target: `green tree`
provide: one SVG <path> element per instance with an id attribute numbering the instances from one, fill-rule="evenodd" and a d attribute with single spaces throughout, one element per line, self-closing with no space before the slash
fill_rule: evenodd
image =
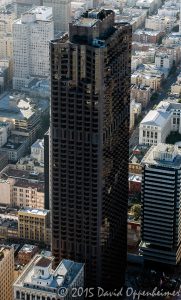
<path id="1" fill-rule="evenodd" d="M 131 209 L 132 214 L 133 213 L 135 220 L 138 220 L 140 218 L 141 212 L 141 205 L 139 204 L 134 204 Z"/>

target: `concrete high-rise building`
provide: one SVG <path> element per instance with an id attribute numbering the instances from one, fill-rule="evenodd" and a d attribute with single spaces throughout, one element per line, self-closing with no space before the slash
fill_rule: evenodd
<path id="1" fill-rule="evenodd" d="M 13 300 L 13 288 L 12 288 L 14 280 L 14 252 L 13 248 L 7 246 L 1 245 L 0 246 L 0 276 L 1 280 L 0 284 L 1 290 L 1 294 L 0 299 L 3 300 Z"/>
<path id="2" fill-rule="evenodd" d="M 55 31 L 56 33 L 61 32 L 67 32 L 68 30 L 69 23 L 71 20 L 71 0 L 43 0 L 43 5 L 45 6 L 52 7 L 53 12 L 53 16 Z"/>
<path id="3" fill-rule="evenodd" d="M 16 14 L 17 18 L 20 18 L 22 14 L 28 11 L 34 7 L 35 6 L 39 6 L 43 5 L 43 0 L 13 0 L 14 9 Z"/>
<path id="4" fill-rule="evenodd" d="M 145 260 L 172 265 L 178 264 L 181 258 L 181 227 L 180 204 L 181 192 L 180 188 L 181 184 L 181 152 L 176 146 L 164 144 L 159 144 L 156 146 L 152 146 L 143 159 L 142 198 L 142 209 L 141 236 L 142 240 L 140 246 L 140 250 L 143 255 Z"/>
<path id="5" fill-rule="evenodd" d="M 14 22 L 13 27 L 13 55 L 14 65 L 13 88 L 16 89 L 20 89 L 28 84 L 33 77 L 40 77 L 44 78 L 49 76 L 49 42 L 54 36 L 54 26 L 52 18 L 52 9 L 45 7 L 36 7 L 25 13 L 21 17 L 21 18 Z"/>
<path id="6" fill-rule="evenodd" d="M 14 1 L 12 0 L 1 0 L 0 2 L 0 6 L 2 6 L 2 7 L 10 4 Z"/>
<path id="7" fill-rule="evenodd" d="M 12 25 L 16 17 L 14 12 L 9 8 L 5 7 L 1 7 L 0 10 L 0 66 L 1 72 L 0 93 L 1 93 L 6 89 L 8 88 L 12 81 L 13 71 L 13 61 L 12 63 L 13 55 L 13 44 L 12 29 Z M 3 75 L 4 72 L 4 77 Z"/>
<path id="8" fill-rule="evenodd" d="M 120 287 L 124 280 L 124 273 L 126 264 L 127 240 L 128 163 L 129 133 L 130 81 L 131 27 L 128 23 L 114 24 L 114 12 L 110 10 L 92 10 L 83 14 L 81 18 L 70 24 L 69 33 L 51 42 L 51 119 L 50 142 L 50 199 L 52 214 L 52 249 L 56 265 L 63 258 L 68 258 L 81 262 L 85 262 L 86 272 L 86 284 L 104 286 L 108 288 L 115 287 Z"/>
<path id="9" fill-rule="evenodd" d="M 16 17 L 14 12 L 7 8 L 0 8 L 0 49 L 0 59 L 5 58 L 13 59 L 12 58 L 12 52 L 13 54 L 12 47 L 13 42 L 12 33 L 12 25 Z"/>
<path id="10" fill-rule="evenodd" d="M 92 9 L 97 7 L 99 3 L 100 2 L 102 1 L 96 0 L 86 0 L 86 8 L 88 9 Z"/>
<path id="11" fill-rule="evenodd" d="M 70 260 L 62 260 L 54 271 L 52 267 L 53 258 L 44 254 L 36 255 L 15 282 L 13 286 L 14 292 L 14 299 L 25 300 L 36 300 L 40 299 L 43 300 L 60 300 L 58 299 L 67 300 L 73 298 L 77 300 L 83 298 L 74 293 L 75 297 L 72 297 L 74 288 L 75 291 L 84 286 L 84 265 Z"/>

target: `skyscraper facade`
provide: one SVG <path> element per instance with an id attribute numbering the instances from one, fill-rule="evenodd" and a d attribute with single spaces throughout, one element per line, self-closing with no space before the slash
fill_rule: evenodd
<path id="1" fill-rule="evenodd" d="M 127 211 L 128 189 L 128 170 L 130 83 L 131 26 L 127 23 L 115 24 L 113 10 L 93 10 L 84 13 L 82 17 L 70 24 L 69 33 L 56 40 L 52 41 L 50 45 L 51 65 L 51 119 L 50 142 L 50 200 L 52 212 L 52 249 L 56 264 L 63 258 L 72 259 L 79 262 L 85 262 L 86 274 L 86 285 L 96 285 L 110 287 L 120 287 L 123 282 L 126 263 L 127 243 Z"/>
<path id="2" fill-rule="evenodd" d="M 181 153 L 177 146 L 162 144 L 158 144 L 157 146 L 153 146 L 144 157 L 143 162 L 142 200 L 142 219 L 141 234 L 142 240 L 140 246 L 140 250 L 142 253 L 145 260 L 170 265 L 174 265 L 178 264 L 181 258 L 181 239 L 180 206 L 180 198 L 181 168 Z"/>
<path id="3" fill-rule="evenodd" d="M 69 23 L 71 20 L 71 0 L 43 0 L 43 5 L 45 6 L 52 7 L 54 24 L 55 30 L 56 33 L 61 32 L 67 32 L 68 30 Z"/>
<path id="4" fill-rule="evenodd" d="M 29 11 L 22 14 L 21 18 L 17 20 L 13 23 L 13 62 L 14 66 L 13 87 L 15 89 L 20 89 L 28 85 L 32 78 L 36 77 L 40 77 L 44 78 L 49 76 L 49 41 L 54 38 L 54 24 L 52 18 L 52 9 L 46 7 L 40 6 L 34 8 Z"/>
<path id="5" fill-rule="evenodd" d="M 44 138 L 44 173 L 45 189 L 44 206 L 48 211 L 49 207 L 49 130 L 45 133 Z"/>

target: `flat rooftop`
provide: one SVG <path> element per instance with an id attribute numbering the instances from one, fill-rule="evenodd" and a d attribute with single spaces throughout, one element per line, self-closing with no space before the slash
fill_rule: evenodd
<path id="1" fill-rule="evenodd" d="M 44 174 L 42 173 L 38 173 L 30 171 L 22 170 L 17 170 L 9 167 L 9 168 L 4 169 L 1 173 L 0 176 L 1 179 L 8 179 L 8 177 L 16 179 L 25 180 L 29 181 L 30 183 L 33 179 L 33 182 L 43 183 L 44 181 Z"/>
<path id="2" fill-rule="evenodd" d="M 46 216 L 49 212 L 49 210 L 41 209 L 27 208 L 23 208 L 25 209 L 20 209 L 18 213 L 23 214 L 29 214 L 39 216 Z"/>
<path id="3" fill-rule="evenodd" d="M 27 253 L 29 253 L 30 251 L 30 253 L 38 247 L 36 245 L 24 244 L 22 248 L 21 248 L 19 252 L 22 253 L 22 252 Z"/>
<path id="4" fill-rule="evenodd" d="M 14 150 L 18 150 L 22 145 L 22 143 L 13 143 L 8 141 L 5 145 L 3 145 L 1 149 Z"/>
<path id="5" fill-rule="evenodd" d="M 55 270 L 52 269 L 51 266 L 53 259 L 52 257 L 47 257 L 43 255 L 36 255 L 30 263 L 23 271 L 19 277 L 14 284 L 14 286 L 18 287 L 23 287 L 36 289 L 37 293 L 41 293 L 41 291 L 49 293 L 53 294 L 57 293 L 59 288 L 63 286 L 63 287 L 68 288 L 76 278 L 80 271 L 84 268 L 84 264 L 75 262 L 70 260 L 63 259 Z M 45 269 L 49 276 L 43 277 L 45 276 L 40 275 L 42 268 Z"/>
<path id="6" fill-rule="evenodd" d="M 44 183 L 39 183 L 29 182 L 31 181 L 27 182 L 27 181 L 22 179 L 22 181 L 20 178 L 19 181 L 18 179 L 14 185 L 14 187 L 19 187 L 26 188 L 37 189 L 38 192 L 42 192 L 43 194 L 44 190 Z"/>
<path id="7" fill-rule="evenodd" d="M 39 258 L 41 259 L 37 261 L 39 262 L 36 263 L 36 266 L 41 267 L 48 267 L 50 264 L 52 260 L 50 258 L 42 257 L 43 258 Z"/>
<path id="8" fill-rule="evenodd" d="M 31 17 L 31 23 L 40 22 L 38 21 L 48 22 L 52 22 L 52 8 L 47 6 L 37 6 L 27 11 L 22 14 L 20 19 L 18 19 L 13 23 L 20 25 L 26 23 L 30 23 L 30 18 L 28 17 Z"/>
<path id="9" fill-rule="evenodd" d="M 174 145 L 164 144 L 165 143 L 161 143 L 159 144 L 151 147 L 148 151 L 144 157 L 141 164 L 146 165 L 159 167 L 172 168 L 177 169 L 181 169 L 181 150 L 178 149 L 178 146 Z"/>
<path id="10" fill-rule="evenodd" d="M 83 18 L 83 17 L 79 19 L 74 22 L 74 25 L 79 26 L 88 27 L 92 27 L 100 20 L 89 18 Z"/>
<path id="11" fill-rule="evenodd" d="M 160 32 L 160 31 L 145 30 L 143 29 L 138 29 L 132 34 L 139 34 L 137 35 L 142 34 L 144 34 L 152 36 L 156 36 L 161 33 Z"/>
<path id="12" fill-rule="evenodd" d="M 166 124 L 168 120 L 171 116 L 169 111 L 162 111 L 154 110 L 150 110 L 148 113 L 141 122 L 140 124 L 143 125 L 149 125 L 162 127 Z"/>
<path id="13" fill-rule="evenodd" d="M 5 227 L 13 229 L 18 229 L 18 220 L 16 219 L 17 220 L 10 218 L 6 218 L 8 217 L 2 218 L 0 216 L 0 227 Z"/>
<path id="14" fill-rule="evenodd" d="M 48 101 L 44 99 L 37 101 L 37 99 L 22 93 L 9 93 L 0 98 L 0 119 L 4 118 L 18 120 L 25 120 L 29 119 L 38 111 L 43 111 L 47 109 L 48 107 Z"/>
<path id="15" fill-rule="evenodd" d="M 44 139 L 39 139 L 33 144 L 32 144 L 31 148 L 37 148 L 44 149 Z"/>
<path id="16" fill-rule="evenodd" d="M 33 105 L 31 104 L 31 100 L 19 94 L 20 95 L 15 96 L 8 94 L 7 95 L 0 99 L 0 113 L 1 117 L 7 117 L 9 116 L 14 119 L 25 119 L 23 118 L 29 119 L 34 113 Z"/>
<path id="17" fill-rule="evenodd" d="M 142 175 L 138 174 L 134 175 L 136 174 L 129 174 L 129 181 L 136 182 L 137 182 L 141 183 L 142 179 Z"/>

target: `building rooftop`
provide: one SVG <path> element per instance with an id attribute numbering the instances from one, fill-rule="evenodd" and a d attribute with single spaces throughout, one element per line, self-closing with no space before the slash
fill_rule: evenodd
<path id="1" fill-rule="evenodd" d="M 133 182 L 137 182 L 141 183 L 142 179 L 142 175 L 135 174 L 137 175 L 133 174 L 129 174 L 129 181 Z"/>
<path id="2" fill-rule="evenodd" d="M 44 190 L 44 183 L 39 183 L 35 182 L 34 184 L 34 182 L 18 179 L 14 185 L 14 187 L 19 187 L 26 188 L 37 189 L 38 192 L 42 192 L 43 194 Z"/>
<path id="3" fill-rule="evenodd" d="M 10 167 L 6 167 L 1 173 L 1 176 L 0 174 L 1 179 L 7 179 L 8 177 L 21 180 L 25 180 L 29 182 L 39 183 L 43 183 L 44 181 L 44 174 L 35 172 L 22 170 L 18 170 L 14 169 L 9 166 Z"/>
<path id="4" fill-rule="evenodd" d="M 0 215 L 0 228 L 4 227 L 14 229 L 18 229 L 18 219 L 7 217 L 5 214 L 4 217 Z"/>
<path id="5" fill-rule="evenodd" d="M 50 258 L 42 257 L 41 257 L 39 261 L 38 259 L 38 262 L 34 265 L 41 267 L 48 267 L 51 263 L 52 260 Z"/>
<path id="6" fill-rule="evenodd" d="M 83 18 L 83 17 L 79 19 L 74 22 L 74 25 L 79 26 L 89 27 L 93 27 L 98 21 L 97 19 L 87 18 Z"/>
<path id="7" fill-rule="evenodd" d="M 144 157 L 142 161 L 142 164 L 145 165 L 169 168 L 180 169 L 181 169 L 181 151 L 179 150 L 177 145 L 172 145 L 161 143 L 159 144 L 151 147 Z"/>
<path id="8" fill-rule="evenodd" d="M 150 147 L 150 145 L 146 145 L 142 144 L 144 145 L 139 144 L 141 145 L 136 145 L 133 149 L 131 154 L 129 158 L 129 163 L 132 164 L 130 163 L 135 164 L 140 164 L 144 156 Z"/>
<path id="9" fill-rule="evenodd" d="M 30 147 L 33 148 L 39 148 L 44 149 L 44 140 L 43 139 L 39 139 Z"/>
<path id="10" fill-rule="evenodd" d="M 14 22 L 15 23 L 20 25 L 26 23 L 33 23 L 41 21 L 46 22 L 51 22 L 52 20 L 52 9 L 51 7 L 41 6 L 36 6 L 34 7 L 28 11 L 24 12 L 21 16 L 22 17 Z"/>
<path id="11" fill-rule="evenodd" d="M 138 85 L 134 84 L 132 84 L 131 87 L 131 89 L 137 89 L 141 90 L 150 91 L 151 89 L 151 87 L 149 86 L 147 86 L 143 84 Z"/>
<path id="12" fill-rule="evenodd" d="M 22 253 L 23 252 L 27 252 L 25 253 L 32 252 L 35 248 L 36 250 L 37 246 L 28 244 L 24 244 L 22 248 L 21 248 L 19 252 Z"/>
<path id="13" fill-rule="evenodd" d="M 14 143 L 10 141 L 7 142 L 7 143 L 2 146 L 2 150 L 6 149 L 9 150 L 18 150 L 22 145 L 22 143 Z"/>
<path id="14" fill-rule="evenodd" d="M 0 263 L 3 259 L 3 258 L 7 256 L 8 254 L 9 256 L 9 253 L 12 249 L 12 247 L 5 245 L 0 245 Z"/>
<path id="15" fill-rule="evenodd" d="M 68 288 L 73 282 L 84 267 L 84 264 L 75 262 L 70 260 L 63 259 L 54 271 L 52 268 L 53 257 L 46 257 L 42 255 L 36 255 L 30 263 L 25 268 L 19 277 L 13 285 L 16 286 L 28 288 L 32 288 L 36 290 L 41 293 L 42 291 L 45 293 L 57 294 L 60 287 Z"/>
<path id="16" fill-rule="evenodd" d="M 20 94 L 15 96 L 7 95 L 0 99 L 0 115 L 6 117 L 7 115 L 11 115 L 11 117 L 15 119 L 19 119 L 30 118 L 34 113 L 34 109 L 30 99 L 23 97 L 25 96 Z"/>
<path id="17" fill-rule="evenodd" d="M 27 208 L 23 208 L 25 209 L 20 209 L 18 213 L 23 214 L 28 214 L 40 216 L 46 216 L 49 212 L 49 210 L 41 209 Z"/>
<path id="18" fill-rule="evenodd" d="M 170 117 L 170 112 L 166 111 L 150 110 L 148 113 L 141 122 L 140 125 L 149 125 L 163 127 L 167 122 Z"/>
<path id="19" fill-rule="evenodd" d="M 29 119 L 36 113 L 34 112 L 41 111 L 39 112 L 46 110 L 48 106 L 48 101 L 46 100 L 42 100 L 38 101 L 38 106 L 37 103 L 37 99 L 28 97 L 28 95 L 19 93 L 9 93 L 0 99 L 0 114 L 1 118 L 6 118 L 18 120 Z"/>
<path id="20" fill-rule="evenodd" d="M 155 31 L 142 29 L 138 29 L 133 33 L 135 34 L 139 34 L 137 35 L 144 34 L 152 36 L 156 36 L 161 33 L 160 32 L 160 31 L 153 30 Z"/>
<path id="21" fill-rule="evenodd" d="M 161 110 L 165 111 L 164 110 L 168 112 L 176 110 L 181 111 L 181 103 L 178 102 L 174 100 L 167 99 L 162 101 L 158 104 L 157 109 Z"/>

